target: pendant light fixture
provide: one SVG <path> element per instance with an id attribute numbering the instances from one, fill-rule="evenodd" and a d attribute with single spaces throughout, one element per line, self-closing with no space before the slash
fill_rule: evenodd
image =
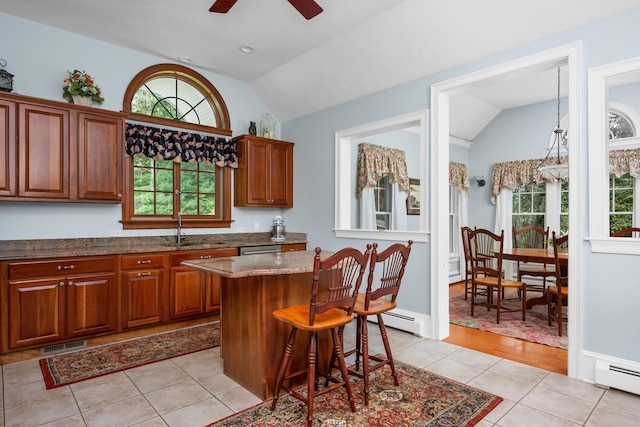
<path id="1" fill-rule="evenodd" d="M 560 128 L 560 67 L 558 67 L 557 76 L 557 124 L 554 130 L 554 141 L 547 154 L 538 170 L 545 179 L 552 182 L 568 178 L 569 171 L 567 162 L 562 163 L 560 155 L 560 146 L 562 145 L 568 153 L 568 149 L 566 139 L 566 131 Z M 556 148 L 557 156 L 554 163 L 548 159 L 553 159 L 552 153 Z"/>

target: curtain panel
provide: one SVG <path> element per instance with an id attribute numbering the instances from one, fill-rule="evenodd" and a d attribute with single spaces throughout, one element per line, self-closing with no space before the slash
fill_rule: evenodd
<path id="1" fill-rule="evenodd" d="M 495 204 L 495 198 L 499 195 L 503 188 L 507 188 L 512 190 L 518 188 L 521 184 L 548 182 L 554 182 L 555 180 L 545 179 L 538 170 L 538 167 L 556 164 L 558 158 L 551 157 L 546 159 L 535 159 L 501 162 L 493 164 L 492 187 L 492 199 Z M 565 165 L 568 161 L 568 157 L 560 157 L 560 162 Z"/>
<path id="2" fill-rule="evenodd" d="M 131 156 L 137 155 L 157 160 L 171 160 L 175 162 L 187 162 L 196 163 L 205 162 L 222 167 L 238 168 L 238 158 L 237 145 L 231 138 L 190 133 L 184 131 L 169 129 L 164 129 L 138 124 L 126 123 L 126 140 L 125 153 Z"/>
<path id="3" fill-rule="evenodd" d="M 449 184 L 454 186 L 463 194 L 467 197 L 471 196 L 470 195 L 470 189 L 468 177 L 467 167 L 465 164 L 453 162 L 449 162 Z"/>
<path id="4" fill-rule="evenodd" d="M 640 149 L 622 149 L 620 150 L 611 150 L 609 153 L 609 172 L 618 178 L 627 173 L 634 177 L 640 177 Z"/>
<path id="5" fill-rule="evenodd" d="M 390 183 L 397 183 L 402 191 L 409 193 L 410 189 L 406 161 L 405 152 L 401 150 L 365 143 L 360 143 L 358 147 L 357 188 L 357 197 L 360 198 L 365 187 L 375 187 L 376 183 L 385 175 L 389 175 L 389 179 Z"/>

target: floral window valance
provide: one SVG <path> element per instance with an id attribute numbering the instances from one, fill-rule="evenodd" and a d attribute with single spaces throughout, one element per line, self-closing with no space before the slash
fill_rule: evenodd
<path id="1" fill-rule="evenodd" d="M 398 183 L 401 191 L 409 192 L 409 181 L 407 169 L 405 152 L 401 150 L 364 143 L 358 144 L 357 193 L 357 197 L 360 198 L 365 187 L 375 187 L 377 181 L 379 181 L 383 176 L 388 175 L 391 183 Z"/>
<path id="2" fill-rule="evenodd" d="M 215 136 L 209 136 L 170 129 L 162 129 L 140 124 L 127 123 L 126 130 L 126 143 L 125 152 L 131 156 L 136 155 L 151 158 L 155 160 L 172 160 L 176 162 L 187 162 L 196 163 L 205 162 L 222 167 L 238 168 L 238 160 L 237 145 L 231 138 Z"/>
<path id="3" fill-rule="evenodd" d="M 634 177 L 640 176 L 640 149 L 623 149 L 619 150 L 611 150 L 609 153 L 609 172 L 613 174 L 618 178 L 627 173 Z"/>
<path id="4" fill-rule="evenodd" d="M 538 183 L 543 182 L 552 182 L 542 176 L 538 170 L 540 166 L 557 164 L 557 158 L 553 157 L 545 159 L 535 159 L 511 161 L 496 163 L 493 165 L 492 188 L 492 197 L 494 198 L 500 193 L 503 188 L 515 189 L 521 185 L 534 182 Z M 569 161 L 566 156 L 560 158 L 561 163 L 565 164 Z"/>
<path id="5" fill-rule="evenodd" d="M 468 177 L 467 167 L 465 164 L 453 162 L 449 162 L 449 184 L 455 186 L 460 191 L 468 197 L 469 197 L 470 193 L 470 189 Z"/>

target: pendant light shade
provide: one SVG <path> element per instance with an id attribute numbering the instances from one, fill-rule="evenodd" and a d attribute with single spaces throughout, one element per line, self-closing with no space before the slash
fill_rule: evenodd
<path id="1" fill-rule="evenodd" d="M 550 181 L 555 181 L 567 179 L 569 172 L 568 164 L 562 162 L 560 155 L 560 146 L 563 145 L 568 153 L 568 149 L 566 139 L 567 132 L 560 127 L 560 67 L 558 67 L 557 76 L 557 122 L 556 129 L 554 129 L 554 141 L 549 150 L 541 165 L 538 170 L 545 180 Z M 549 160 L 554 158 L 552 155 L 555 147 L 557 155 L 554 162 Z"/>

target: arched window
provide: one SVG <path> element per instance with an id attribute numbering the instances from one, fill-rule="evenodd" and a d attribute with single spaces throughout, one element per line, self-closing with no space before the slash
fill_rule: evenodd
<path id="1" fill-rule="evenodd" d="M 609 180 L 609 228 L 612 233 L 634 226 L 638 223 L 638 213 L 640 209 L 640 205 L 637 194 L 637 189 L 640 183 L 640 179 L 629 165 L 635 162 L 640 154 L 640 141 L 638 141 L 636 130 L 638 125 L 638 117 L 632 109 L 623 104 L 610 102 L 608 115 L 610 156 L 609 163 L 610 167 Z"/>
<path id="2" fill-rule="evenodd" d="M 231 134 L 229 115 L 223 99 L 217 90 L 204 76 L 184 66 L 173 64 L 161 64 L 144 69 L 133 78 L 124 95 L 123 110 L 128 113 L 126 152 L 130 155 L 124 163 L 123 229 L 175 228 L 181 215 L 183 227 L 200 228 L 216 228 L 229 227 L 231 222 L 231 167 L 236 167 L 237 154 L 230 138 Z"/>

